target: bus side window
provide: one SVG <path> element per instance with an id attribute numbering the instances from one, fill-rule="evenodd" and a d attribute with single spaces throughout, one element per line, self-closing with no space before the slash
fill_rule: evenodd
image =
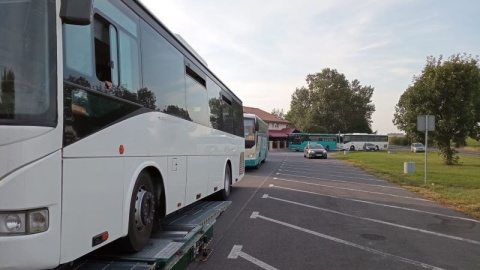
<path id="1" fill-rule="evenodd" d="M 96 77 L 101 81 L 106 83 L 106 88 L 111 88 L 111 82 L 118 84 L 117 80 L 118 76 L 112 73 L 115 63 L 114 59 L 117 53 L 116 50 L 116 31 L 114 27 L 109 24 L 106 20 L 95 14 L 94 21 L 94 33 L 95 59 Z"/>

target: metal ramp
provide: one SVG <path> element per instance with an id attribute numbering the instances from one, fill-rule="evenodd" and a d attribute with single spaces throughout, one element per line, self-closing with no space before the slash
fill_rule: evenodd
<path id="1" fill-rule="evenodd" d="M 152 235 L 150 240 L 146 247 L 141 252 L 126 254 L 120 253 L 112 247 L 108 246 L 103 247 L 72 264 L 65 265 L 57 268 L 63 270 L 73 269 L 78 270 L 111 270 L 116 269 L 120 270 L 125 269 L 139 270 L 148 269 L 184 269 L 192 260 L 206 260 L 212 251 L 206 248 L 213 235 L 213 225 L 220 214 L 227 209 L 231 202 L 229 201 L 220 202 L 214 201 L 201 201 L 180 210 L 161 221 L 162 231 Z"/>

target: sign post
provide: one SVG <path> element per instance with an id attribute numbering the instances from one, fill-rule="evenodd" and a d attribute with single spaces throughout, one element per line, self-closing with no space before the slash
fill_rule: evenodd
<path id="1" fill-rule="evenodd" d="M 435 116 L 433 115 L 419 115 L 421 116 L 417 116 L 417 130 L 420 131 L 424 131 L 425 133 L 425 157 L 424 176 L 424 182 L 426 185 L 427 181 L 427 161 L 428 131 L 435 131 Z"/>

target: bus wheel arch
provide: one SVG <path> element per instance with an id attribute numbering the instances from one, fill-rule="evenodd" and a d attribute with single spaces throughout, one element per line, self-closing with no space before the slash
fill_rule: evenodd
<path id="1" fill-rule="evenodd" d="M 149 174 L 152 179 L 154 187 L 155 194 L 156 208 L 155 210 L 156 214 L 154 226 L 153 231 L 157 231 L 161 229 L 160 224 L 160 219 L 166 217 L 166 198 L 164 184 L 162 174 L 156 167 L 150 166 L 145 168 L 144 167 L 144 171 L 148 171 Z"/>

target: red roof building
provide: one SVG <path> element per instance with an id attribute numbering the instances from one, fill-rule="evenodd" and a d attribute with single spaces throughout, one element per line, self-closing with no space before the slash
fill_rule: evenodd
<path id="1" fill-rule="evenodd" d="M 269 140 L 273 141 L 282 140 L 286 140 L 288 134 L 298 132 L 295 128 L 290 128 L 286 127 L 291 124 L 288 120 L 282 119 L 274 115 L 257 108 L 243 106 L 243 112 L 257 115 L 261 119 L 268 124 L 269 132 Z"/>

